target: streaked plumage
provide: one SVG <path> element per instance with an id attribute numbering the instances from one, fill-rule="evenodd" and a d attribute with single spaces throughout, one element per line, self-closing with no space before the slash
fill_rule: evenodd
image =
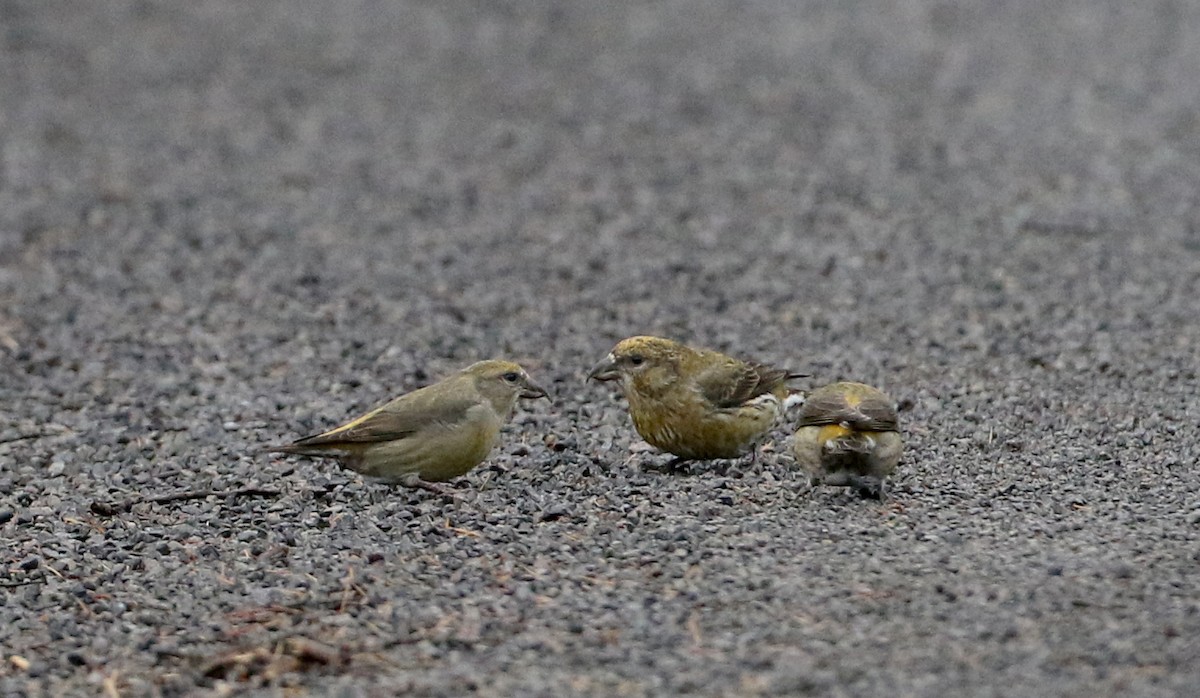
<path id="1" fill-rule="evenodd" d="M 884 481 L 894 470 L 900 458 L 903 446 L 898 424 L 898 415 L 894 403 L 886 394 L 871 386 L 853 382 L 841 382 L 822 387 L 809 394 L 799 415 L 799 427 L 793 440 L 793 453 L 797 461 L 809 474 L 813 485 L 849 486 L 855 489 L 864 497 L 885 498 Z"/>
<path id="2" fill-rule="evenodd" d="M 517 398 L 547 397 L 545 390 L 535 385 L 519 365 L 502 359 L 476 363 L 438 382 L 406 394 L 332 430 L 268 449 L 272 452 L 334 458 L 346 467 L 365 476 L 390 484 L 400 484 L 438 490 L 427 483 L 449 480 L 466 473 L 483 461 L 497 442 L 501 428 L 511 417 Z"/>
<path id="3" fill-rule="evenodd" d="M 675 456 L 672 467 L 688 460 L 729 459 L 753 453 L 758 442 L 774 424 L 781 413 L 783 401 L 789 393 L 787 381 L 806 375 L 753 362 L 739 360 L 714 351 L 689 347 L 673 340 L 647 336 L 636 336 L 620 341 L 602 362 L 593 369 L 588 378 L 603 381 L 617 381 L 628 402 L 635 429 L 648 443 Z"/>

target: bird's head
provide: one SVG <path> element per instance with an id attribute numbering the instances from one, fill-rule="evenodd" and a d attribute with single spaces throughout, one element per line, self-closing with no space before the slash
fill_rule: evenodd
<path id="1" fill-rule="evenodd" d="M 463 373 L 473 378 L 477 390 L 497 407 L 497 411 L 502 411 L 499 406 L 511 406 L 518 397 L 530 399 L 544 397 L 548 398 L 548 393 L 541 387 L 534 383 L 522 367 L 515 363 L 503 360 L 489 360 L 476 363 L 464 369 Z"/>
<path id="2" fill-rule="evenodd" d="M 671 383 L 677 375 L 680 358 L 689 349 L 670 339 L 648 336 L 635 336 L 623 340 L 613 347 L 607 356 L 589 372 L 588 378 L 599 381 L 618 381 L 626 394 L 632 389 L 642 392 L 652 392 Z"/>

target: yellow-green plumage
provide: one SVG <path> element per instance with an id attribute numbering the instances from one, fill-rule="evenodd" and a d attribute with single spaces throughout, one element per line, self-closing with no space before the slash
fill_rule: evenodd
<path id="1" fill-rule="evenodd" d="M 596 380 L 617 380 L 627 400 L 635 429 L 648 443 L 683 460 L 727 459 L 740 457 L 751 452 L 781 414 L 783 399 L 788 395 L 787 380 L 804 375 L 752 362 L 742 361 L 711 350 L 692 348 L 672 340 L 639 335 L 621 341 L 589 376 Z"/>
<path id="2" fill-rule="evenodd" d="M 638 434 L 653 446 L 681 458 L 693 460 L 738 458 L 750 451 L 762 435 L 773 426 L 780 413 L 780 400 L 772 394 L 748 404 L 729 408 L 712 408 L 706 401 L 684 391 L 677 395 L 666 395 L 660 398 L 648 398 L 632 390 L 627 396 L 631 418 Z"/>
<path id="3" fill-rule="evenodd" d="M 903 445 L 899 431 L 897 411 L 891 399 L 883 392 L 871 386 L 853 382 L 842 382 L 825 386 L 814 391 L 808 396 L 798 418 L 799 426 L 793 441 L 793 453 L 798 464 L 807 471 L 814 486 L 822 484 L 853 487 L 865 496 L 881 498 L 885 496 L 884 481 L 894 470 L 901 456 Z"/>
<path id="4" fill-rule="evenodd" d="M 346 467 L 361 474 L 387 483 L 420 486 L 422 482 L 440 482 L 465 474 L 484 460 L 498 441 L 500 430 L 510 417 L 518 397 L 543 397 L 547 393 L 532 382 L 520 366 L 509 361 L 493 360 L 476 363 L 439 382 L 404 395 L 366 414 L 332 430 L 269 449 L 274 452 L 335 458 Z"/>

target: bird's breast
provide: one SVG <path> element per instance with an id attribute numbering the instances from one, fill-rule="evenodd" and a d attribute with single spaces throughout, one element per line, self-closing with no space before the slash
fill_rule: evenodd
<path id="1" fill-rule="evenodd" d="M 778 414 L 779 401 L 775 399 L 756 400 L 736 408 L 715 409 L 698 399 L 673 401 L 647 400 L 643 398 L 630 400 L 630 412 L 636 430 L 651 445 L 680 457 L 697 459 L 734 458 L 744 455 L 773 424 Z"/>

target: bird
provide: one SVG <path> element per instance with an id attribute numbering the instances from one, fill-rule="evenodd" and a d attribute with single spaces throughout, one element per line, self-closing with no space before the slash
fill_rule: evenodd
<path id="1" fill-rule="evenodd" d="M 589 373 L 588 380 L 616 381 L 628 402 L 630 415 L 637 433 L 651 445 L 674 456 L 663 468 L 673 473 L 692 460 L 735 459 L 748 454 L 754 459 L 758 443 L 779 418 L 789 395 L 788 381 L 808 375 L 751 361 L 743 361 L 712 350 L 691 347 L 672 339 L 650 336 L 633 336 L 620 341 Z"/>
<path id="2" fill-rule="evenodd" d="M 435 383 L 408 393 L 333 429 L 286 444 L 268 447 L 265 452 L 335 458 L 345 467 L 370 479 L 387 484 L 408 486 L 445 494 L 445 490 L 436 484 L 465 474 L 484 460 L 498 441 L 501 428 L 511 417 L 518 399 L 548 398 L 547 391 L 535 384 L 520 365 L 507 360 L 488 360 L 475 363 Z"/>
<path id="3" fill-rule="evenodd" d="M 793 454 L 798 464 L 809 473 L 811 486 L 823 485 L 853 487 L 863 498 L 886 499 L 885 480 L 894 470 L 902 454 L 903 442 L 899 430 L 897 409 L 890 397 L 878 389 L 859 382 L 838 382 L 816 389 L 808 395 L 798 416 L 798 428 L 793 439 Z"/>

